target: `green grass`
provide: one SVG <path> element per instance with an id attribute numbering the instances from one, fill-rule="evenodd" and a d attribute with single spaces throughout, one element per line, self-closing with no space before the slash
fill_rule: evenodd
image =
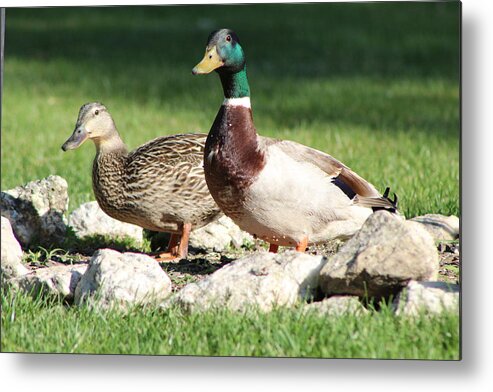
<path id="1" fill-rule="evenodd" d="M 329 153 L 342 161 L 383 191 L 387 185 L 399 195 L 401 211 L 407 216 L 434 213 L 459 215 L 459 2 L 383 3 L 290 5 L 7 9 L 1 152 L 1 186 L 3 190 L 56 173 L 69 181 L 70 210 L 93 198 L 90 171 L 95 148 L 87 143 L 78 150 L 63 153 L 59 147 L 71 135 L 80 105 L 89 101 L 103 101 L 109 108 L 124 139 L 131 149 L 157 136 L 181 132 L 208 132 L 223 97 L 217 75 L 191 76 L 191 69 L 202 57 L 208 34 L 219 26 L 236 29 L 246 53 L 256 127 L 262 135 L 294 140 Z M 10 293 L 2 297 L 2 351 L 286 356 L 455 359 L 459 358 L 458 315 L 447 315 L 415 318 L 396 317 L 387 312 L 374 312 L 362 317 L 331 318 L 300 315 L 300 311 L 280 309 L 268 315 L 252 312 L 243 316 L 224 311 L 184 316 L 177 310 L 135 309 L 126 315 L 113 311 L 96 313 L 84 308 L 70 308 Z M 36 262 L 54 251 L 29 256 Z M 91 248 L 91 242 L 78 245 Z"/>
<path id="2" fill-rule="evenodd" d="M 254 311 L 236 314 L 226 310 L 209 311 L 205 313 L 184 314 L 178 309 L 159 310 L 154 307 L 142 308 L 135 307 L 126 312 L 114 310 L 106 311 L 96 311 L 86 307 L 66 307 L 59 303 L 47 300 L 34 299 L 24 294 L 14 295 L 10 293 L 2 297 L 2 352 L 89 353 L 230 356 L 303 357 L 439 359 L 458 359 L 459 333 L 459 315 L 446 313 L 440 316 L 422 315 L 415 317 L 394 316 L 388 307 L 361 316 L 325 317 L 313 313 L 307 314 L 298 309 L 279 308 L 268 314 Z"/>
<path id="3" fill-rule="evenodd" d="M 207 132 L 222 100 L 222 92 L 217 75 L 191 76 L 191 68 L 201 59 L 208 33 L 221 25 L 236 29 L 246 51 L 256 126 L 260 134 L 298 141 L 329 153 L 347 164 L 382 190 L 387 186 L 397 193 L 406 217 L 427 213 L 459 214 L 459 3 L 432 3 L 386 4 L 351 4 L 157 7 L 54 9 L 8 9 L 7 16 L 1 158 L 1 188 L 6 189 L 51 174 L 60 174 L 69 182 L 70 210 L 93 198 L 90 174 L 94 148 L 87 143 L 80 150 L 63 153 L 60 147 L 72 132 L 79 108 L 85 102 L 99 100 L 107 104 L 125 141 L 132 149 L 158 135 L 195 131 Z"/>

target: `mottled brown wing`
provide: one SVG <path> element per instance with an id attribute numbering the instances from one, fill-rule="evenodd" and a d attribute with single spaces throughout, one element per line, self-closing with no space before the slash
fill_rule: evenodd
<path id="1" fill-rule="evenodd" d="M 175 135 L 156 138 L 138 148 L 130 153 L 127 159 L 127 177 L 130 182 L 142 182 L 142 176 L 146 176 L 150 179 L 160 177 L 161 179 L 167 178 L 170 186 L 172 185 L 177 189 L 188 194 L 182 194 L 181 197 L 186 196 L 193 197 L 193 193 L 198 194 L 208 195 L 208 191 L 203 171 L 203 156 L 205 141 L 208 135 L 200 134 L 179 134 Z M 132 172 L 139 173 L 139 175 L 132 175 Z M 135 184 L 132 186 L 136 187 L 139 185 Z"/>
<path id="2" fill-rule="evenodd" d="M 167 166 L 173 166 L 178 162 L 186 161 L 195 164 L 203 160 L 203 154 L 205 142 L 207 135 L 201 134 L 179 134 L 169 136 L 159 137 L 146 143 L 130 153 L 126 164 L 130 167 L 137 166 L 141 167 L 142 164 L 146 162 L 148 163 L 158 161 Z"/>

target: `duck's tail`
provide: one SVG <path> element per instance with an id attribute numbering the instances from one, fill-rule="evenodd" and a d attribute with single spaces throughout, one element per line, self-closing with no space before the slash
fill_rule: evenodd
<path id="1" fill-rule="evenodd" d="M 355 204 L 364 207 L 372 208 L 373 211 L 384 210 L 394 213 L 398 213 L 398 199 L 397 195 L 393 192 L 393 201 L 389 196 L 390 189 L 391 188 L 387 187 L 383 195 L 379 197 L 367 197 L 356 195 L 353 200 Z"/>

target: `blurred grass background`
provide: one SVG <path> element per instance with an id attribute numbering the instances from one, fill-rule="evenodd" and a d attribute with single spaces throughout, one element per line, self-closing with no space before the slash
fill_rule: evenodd
<path id="1" fill-rule="evenodd" d="M 459 74 L 460 6 L 458 2 L 420 3 L 343 3 L 311 4 L 175 6 L 72 8 L 7 9 L 1 156 L 1 186 L 3 190 L 55 173 L 69 182 L 70 210 L 93 198 L 90 172 L 95 149 L 88 143 L 78 150 L 63 153 L 59 147 L 72 133 L 80 105 L 90 101 L 101 101 L 107 105 L 127 145 L 132 149 L 156 136 L 181 132 L 208 132 L 222 99 L 222 90 L 217 76 L 191 76 L 191 69 L 202 57 L 208 33 L 218 28 L 229 27 L 236 31 L 246 52 L 255 122 L 260 134 L 294 140 L 324 151 L 338 158 L 382 190 L 388 186 L 399 195 L 402 211 L 408 216 L 430 213 L 459 214 Z"/>

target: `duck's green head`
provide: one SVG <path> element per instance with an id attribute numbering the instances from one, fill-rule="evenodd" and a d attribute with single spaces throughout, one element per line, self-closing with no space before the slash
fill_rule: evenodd
<path id="1" fill-rule="evenodd" d="M 219 73 L 237 73 L 245 68 L 245 56 L 242 48 L 240 45 L 239 40 L 235 32 L 229 29 L 222 29 L 212 32 L 209 36 L 204 57 L 201 62 L 194 67 L 192 71 L 193 74 L 207 74 L 216 69 Z"/>
<path id="2" fill-rule="evenodd" d="M 246 72 L 246 64 L 245 55 L 235 32 L 229 29 L 221 29 L 210 34 L 208 40 L 204 57 L 201 62 L 194 67 L 192 71 L 193 74 L 207 74 L 216 69 L 220 77 L 224 93 L 225 98 L 235 98 L 248 97 L 250 93 Z"/>

